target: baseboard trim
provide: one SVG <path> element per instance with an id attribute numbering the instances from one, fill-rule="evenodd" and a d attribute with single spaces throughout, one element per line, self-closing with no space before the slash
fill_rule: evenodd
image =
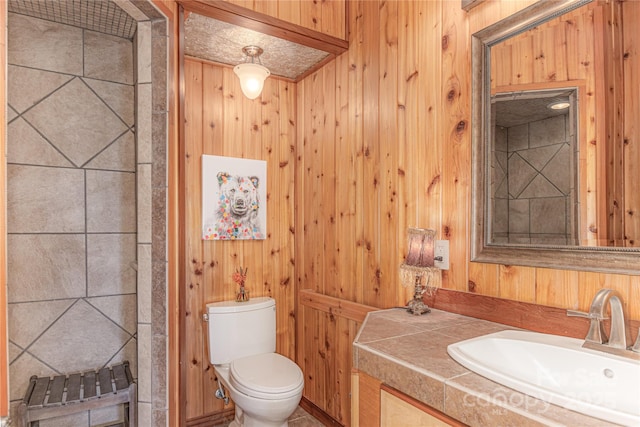
<path id="1" fill-rule="evenodd" d="M 219 412 L 198 417 L 189 419 L 185 422 L 187 427 L 211 427 L 228 422 L 232 421 L 235 413 L 234 409 L 226 409 L 226 410 Z"/>
<path id="2" fill-rule="evenodd" d="M 345 425 L 336 420 L 324 411 L 319 407 L 307 399 L 308 398 L 303 397 L 299 405 L 306 411 L 311 415 L 317 419 L 327 427 L 341 427 Z"/>

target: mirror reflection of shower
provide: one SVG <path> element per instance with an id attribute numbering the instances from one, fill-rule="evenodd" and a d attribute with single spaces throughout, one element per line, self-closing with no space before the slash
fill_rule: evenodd
<path id="1" fill-rule="evenodd" d="M 491 211 L 487 241 L 495 244 L 578 245 L 579 203 L 577 174 L 579 147 L 577 140 L 577 88 L 551 90 L 531 90 L 494 94 L 491 99 L 491 134 L 492 147 L 490 160 L 491 178 L 488 206 Z"/>

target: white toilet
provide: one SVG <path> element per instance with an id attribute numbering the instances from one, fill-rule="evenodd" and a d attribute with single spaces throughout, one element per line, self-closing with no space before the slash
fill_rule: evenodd
<path id="1" fill-rule="evenodd" d="M 218 378 L 235 404 L 235 418 L 229 427 L 273 427 L 288 427 L 288 418 L 296 409 L 301 399 L 304 385 L 304 378 L 301 369 L 291 360 L 275 352 L 276 342 L 276 314 L 275 299 L 262 297 L 245 302 L 226 301 L 207 304 L 208 324 L 208 334 L 210 361 L 214 368 Z"/>

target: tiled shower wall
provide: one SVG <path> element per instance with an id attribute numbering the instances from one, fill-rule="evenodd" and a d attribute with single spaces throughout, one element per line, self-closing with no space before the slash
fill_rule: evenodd
<path id="1" fill-rule="evenodd" d="M 136 160 L 134 100 L 133 43 L 129 40 L 16 14 L 9 14 L 8 159 L 8 275 L 11 400 L 20 399 L 24 394 L 30 374 L 47 375 L 95 368 L 125 360 L 131 361 L 135 371 L 137 354 L 136 331 Z M 120 418 L 116 410 L 109 409 L 67 417 L 65 424 L 77 426 L 94 424 Z"/>
<path id="2" fill-rule="evenodd" d="M 166 19 L 147 1 L 118 2 L 137 22 L 137 34 L 133 41 L 16 14 L 9 17 L 9 195 L 9 284 L 11 400 L 21 399 L 30 374 L 45 375 L 97 367 L 126 359 L 132 362 L 138 385 L 138 425 L 162 426 L 167 424 L 166 224 L 167 44 Z M 109 408 L 40 424 L 78 426 L 99 424 L 122 416 L 120 408 Z"/>
<path id="3" fill-rule="evenodd" d="M 569 115 L 562 115 L 506 128 L 496 126 L 493 176 L 494 184 L 493 241 L 499 243 L 525 243 L 555 245 L 567 245 L 573 237 L 573 203 L 574 187 L 572 182 L 573 150 L 568 127 Z"/>

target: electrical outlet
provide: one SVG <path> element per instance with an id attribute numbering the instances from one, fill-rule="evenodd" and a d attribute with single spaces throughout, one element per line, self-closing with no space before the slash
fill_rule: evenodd
<path id="1" fill-rule="evenodd" d="M 443 270 L 449 270 L 449 240 L 435 240 L 434 253 L 434 266 Z"/>

